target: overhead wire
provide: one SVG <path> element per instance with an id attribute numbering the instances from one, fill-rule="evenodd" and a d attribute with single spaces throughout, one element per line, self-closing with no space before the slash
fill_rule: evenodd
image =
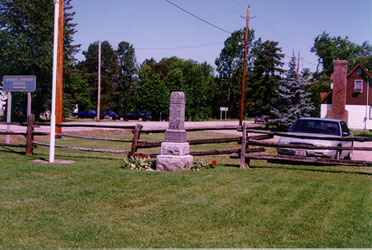
<path id="1" fill-rule="evenodd" d="M 244 8 L 246 7 L 244 7 L 234 0 L 231 1 L 241 8 L 245 9 Z"/>
<path id="2" fill-rule="evenodd" d="M 239 15 L 241 18 L 245 18 L 245 16 L 244 16 L 240 13 L 234 9 L 218 0 L 215 0 L 215 2 L 219 4 L 232 12 L 234 12 L 234 13 Z"/>
<path id="3" fill-rule="evenodd" d="M 262 24 L 265 29 L 266 29 L 280 41 L 285 44 L 289 47 L 291 47 L 297 49 L 295 45 L 289 42 L 278 33 L 263 17 L 263 16 L 258 14 L 257 10 L 253 9 L 253 13 L 254 12 L 256 16 L 258 21 Z"/>
<path id="4" fill-rule="evenodd" d="M 257 17 L 258 22 L 260 22 L 265 29 L 273 35 L 279 41 L 286 47 L 288 48 L 292 48 L 291 47 L 297 50 L 299 50 L 297 47 L 297 46 L 290 42 L 279 34 L 273 26 L 268 22 L 265 19 L 261 14 L 259 14 L 257 10 L 253 8 L 253 15 L 254 13 L 256 18 Z M 314 66 L 317 66 L 317 64 L 305 61 L 302 58 L 302 63 Z M 244 9 L 246 8 L 244 7 L 239 4 L 234 0 L 233 1 L 234 3 Z M 263 36 L 265 36 L 263 33 L 256 29 L 255 31 Z M 238 0 L 245 4 L 247 3 L 247 2 L 243 0 Z"/>
<path id="5" fill-rule="evenodd" d="M 164 0 L 167 2 L 172 5 L 188 14 L 201 21 L 213 27 L 229 34 L 233 33 L 231 32 L 226 30 L 205 20 L 199 17 L 183 8 L 177 5 L 169 0 Z"/>
<path id="6" fill-rule="evenodd" d="M 213 43 L 197 45 L 189 46 L 172 47 L 154 48 L 134 48 L 137 50 L 172 50 L 185 49 L 189 49 L 202 47 L 206 47 L 220 45 L 224 43 L 225 42 L 220 42 L 216 43 Z"/>

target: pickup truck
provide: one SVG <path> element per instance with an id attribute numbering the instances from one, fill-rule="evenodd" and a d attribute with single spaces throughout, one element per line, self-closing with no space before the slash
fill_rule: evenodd
<path id="1" fill-rule="evenodd" d="M 73 116 L 79 118 L 93 118 L 97 117 L 97 113 L 95 109 L 90 109 L 86 112 L 79 112 L 73 113 Z"/>

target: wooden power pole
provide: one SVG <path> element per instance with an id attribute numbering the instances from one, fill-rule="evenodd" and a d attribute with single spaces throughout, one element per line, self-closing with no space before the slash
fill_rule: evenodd
<path id="1" fill-rule="evenodd" d="M 248 41 L 249 23 L 250 10 L 250 6 L 248 6 L 247 13 L 246 22 L 245 41 L 245 46 L 243 64 L 243 70 L 242 83 L 241 102 L 241 109 L 240 116 L 239 125 L 242 126 L 242 124 L 244 113 L 244 94 L 245 84 L 246 66 L 247 49 Z"/>
<path id="2" fill-rule="evenodd" d="M 99 40 L 98 45 L 98 89 L 97 106 L 97 116 L 96 121 L 99 122 L 100 120 L 100 111 L 101 87 L 101 43 Z"/>
<path id="3" fill-rule="evenodd" d="M 62 123 L 63 100 L 63 41 L 64 19 L 64 0 L 59 0 L 59 7 L 58 30 L 58 38 L 57 61 L 57 71 L 56 92 L 56 123 Z M 62 133 L 62 128 L 57 126 L 56 127 L 56 133 Z M 62 138 L 59 136 L 55 137 L 58 138 Z"/>

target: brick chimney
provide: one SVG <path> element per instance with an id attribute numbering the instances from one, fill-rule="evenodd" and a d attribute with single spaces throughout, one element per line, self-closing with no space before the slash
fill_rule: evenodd
<path id="1" fill-rule="evenodd" d="M 332 108 L 328 112 L 328 118 L 342 120 L 346 123 L 348 123 L 348 111 L 345 109 L 346 101 L 347 72 L 347 68 L 348 60 L 341 60 L 337 59 L 334 63 L 334 67 L 332 77 L 331 75 L 331 80 L 333 80 L 332 101 Z"/>

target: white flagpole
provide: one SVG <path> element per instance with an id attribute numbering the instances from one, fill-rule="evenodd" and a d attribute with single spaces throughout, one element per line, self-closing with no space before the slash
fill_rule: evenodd
<path id="1" fill-rule="evenodd" d="M 55 138 L 56 116 L 56 86 L 57 64 L 57 60 L 58 38 L 58 30 L 59 8 L 59 0 L 54 0 L 55 7 L 54 10 L 54 36 L 53 57 L 53 67 L 52 88 L 52 93 L 51 114 L 50 135 L 49 161 L 50 163 L 54 163 L 55 153 Z"/>

